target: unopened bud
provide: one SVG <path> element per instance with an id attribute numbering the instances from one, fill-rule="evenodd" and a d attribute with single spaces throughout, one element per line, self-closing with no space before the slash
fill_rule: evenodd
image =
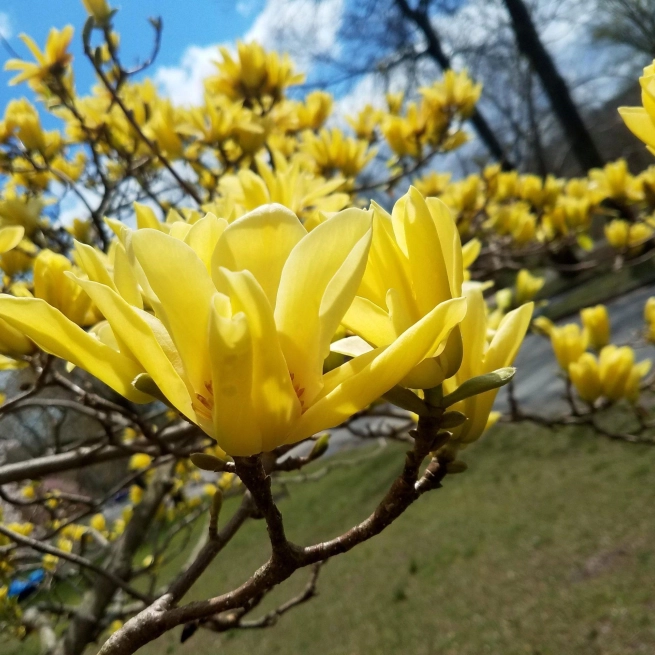
<path id="1" fill-rule="evenodd" d="M 466 422 L 468 419 L 466 415 L 458 411 L 450 411 L 443 414 L 441 418 L 439 423 L 441 427 L 445 429 L 454 428 L 459 426 Z"/>
<path id="2" fill-rule="evenodd" d="M 132 384 L 137 390 L 149 395 L 167 405 L 170 406 L 170 403 L 166 397 L 148 373 L 141 373 L 133 380 Z"/>
<path id="3" fill-rule="evenodd" d="M 318 438 L 313 447 L 310 453 L 309 458 L 311 460 L 317 459 L 323 455 L 327 450 L 329 446 L 330 433 L 325 433 Z"/>
<path id="4" fill-rule="evenodd" d="M 445 397 L 442 402 L 442 406 L 447 407 L 457 403 L 467 398 L 500 388 L 509 382 L 514 376 L 516 369 L 513 367 L 505 367 L 483 375 L 477 376 L 468 380 L 461 385 L 453 392 Z"/>
<path id="5" fill-rule="evenodd" d="M 429 414 L 429 409 L 425 403 L 413 392 L 400 386 L 395 386 L 384 394 L 383 398 L 393 404 L 400 408 L 414 413 L 420 416 Z"/>
<path id="6" fill-rule="evenodd" d="M 194 465 L 202 470 L 214 472 L 223 471 L 224 469 L 224 462 L 216 456 L 205 453 L 198 452 L 190 455 L 190 459 Z"/>

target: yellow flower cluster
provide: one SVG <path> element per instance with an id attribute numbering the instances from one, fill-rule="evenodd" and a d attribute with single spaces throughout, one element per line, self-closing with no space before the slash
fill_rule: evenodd
<path id="1" fill-rule="evenodd" d="M 279 204 L 266 204 L 231 222 L 212 213 L 185 212 L 187 219 L 172 210 L 163 224 L 146 205 L 135 205 L 137 230 L 109 219 L 115 235 L 109 255 L 77 242 L 74 257 L 79 270 L 67 267 L 52 253 L 41 251 L 47 274 L 35 265 L 35 297 L 0 296 L 0 317 L 13 329 L 42 348 L 93 374 L 133 402 L 164 401 L 212 436 L 229 455 L 250 455 L 302 439 L 337 424 L 399 384 L 410 389 L 428 389 L 443 383 L 450 393 L 470 379 L 510 365 L 527 329 L 533 306 L 527 302 L 492 327 L 479 317 L 484 305 L 478 284 L 464 289 L 465 267 L 475 258 L 476 248 L 462 248 L 458 231 L 447 207 L 438 199 L 423 197 L 414 187 L 397 202 L 390 214 L 374 203 L 369 210 L 348 208 L 331 215 L 309 232 L 294 213 Z M 486 425 L 494 393 L 487 388 L 484 403 L 466 399 L 465 410 L 476 427 L 467 430 L 463 443 L 478 437 Z M 353 335 L 332 344 L 332 349 L 354 358 L 326 373 L 323 366 L 334 337 L 344 327 Z M 134 454 L 129 467 L 140 471 L 152 463 L 149 454 Z M 128 492 L 132 506 L 142 501 L 143 488 L 135 483 Z M 96 317 L 90 333 L 83 330 L 91 306 Z M 66 268 L 65 284 L 47 287 Z M 530 277 L 530 294 L 540 285 Z"/>
<path id="2" fill-rule="evenodd" d="M 568 376 L 579 397 L 592 405 L 601 397 L 613 402 L 625 398 L 631 403 L 636 403 L 639 397 L 641 379 L 650 371 L 651 363 L 649 359 L 635 364 L 635 351 L 629 346 L 618 347 L 610 343 L 611 333 L 609 317 L 606 306 L 599 305 L 581 310 L 582 329 L 578 324 L 572 323 L 561 326 L 554 326 L 544 319 L 535 321 L 541 329 L 548 333 L 557 360 L 561 368 Z M 647 304 L 645 311 L 646 319 L 653 314 L 653 303 Z M 588 347 L 598 352 L 598 356 L 587 351 Z"/>
<path id="3" fill-rule="evenodd" d="M 449 175 L 430 172 L 415 180 L 415 185 L 427 195 L 441 198 L 454 212 L 459 230 L 463 238 L 477 237 L 485 243 L 498 244 L 495 248 L 504 246 L 519 252 L 535 252 L 537 247 L 547 252 L 566 246 L 590 250 L 594 244 L 590 230 L 595 223 L 604 224 L 605 237 L 610 245 L 629 257 L 639 254 L 652 237 L 654 230 L 652 215 L 655 208 L 655 167 L 650 167 L 638 175 L 631 175 L 624 159 L 608 163 L 604 168 L 591 170 L 588 177 L 565 180 L 548 175 L 545 179 L 534 175 L 502 171 L 498 165 L 488 166 L 479 174 L 473 174 L 462 180 L 451 181 Z"/>

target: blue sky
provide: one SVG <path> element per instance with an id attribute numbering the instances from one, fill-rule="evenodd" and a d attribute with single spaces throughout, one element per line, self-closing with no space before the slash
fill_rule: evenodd
<path id="1" fill-rule="evenodd" d="M 110 4 L 120 9 L 115 22 L 121 37 L 121 46 L 125 63 L 134 63 L 138 57 L 145 58 L 151 46 L 150 36 L 152 31 L 147 21 L 148 16 L 162 16 L 164 24 L 162 46 L 156 67 L 173 67 L 179 64 L 187 48 L 192 45 L 202 48 L 216 43 L 231 42 L 246 34 L 263 8 L 266 0 L 243 0 L 239 3 L 228 0 L 195 0 L 188 2 L 177 0 L 121 0 Z M 75 60 L 76 81 L 80 91 L 86 91 L 93 80 L 90 68 L 83 60 L 81 45 L 81 29 L 87 16 L 80 0 L 4 0 L 0 5 L 0 30 L 8 33 L 10 45 L 21 54 L 28 54 L 18 36 L 22 32 L 29 33 L 41 47 L 44 43 L 50 28 L 72 24 L 76 29 L 72 50 Z M 8 88 L 9 73 L 2 71 L 0 75 L 0 104 L 4 105 L 8 99 L 25 94 L 26 87 Z M 11 57 L 3 47 L 0 52 L 1 63 Z"/>

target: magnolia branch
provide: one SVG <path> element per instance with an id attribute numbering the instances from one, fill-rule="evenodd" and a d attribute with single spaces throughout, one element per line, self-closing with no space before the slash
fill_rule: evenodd
<path id="1" fill-rule="evenodd" d="M 378 534 L 392 523 L 423 493 L 439 487 L 447 472 L 446 462 L 434 457 L 424 472 L 420 474 L 421 465 L 430 451 L 437 449 L 447 440 L 448 435 L 439 432 L 439 418 L 422 417 L 414 434 L 414 448 L 407 452 L 403 469 L 372 514 L 366 519 L 335 539 L 305 547 L 290 543 L 285 534 L 283 518 L 272 496 L 270 477 L 265 473 L 260 456 L 248 458 L 235 458 L 237 473 L 251 494 L 257 509 L 265 520 L 272 550 L 270 559 L 239 587 L 225 594 L 209 599 L 176 606 L 176 595 L 167 593 L 130 620 L 104 644 L 98 655 L 130 655 L 145 644 L 178 625 L 203 620 L 230 610 L 248 607 L 251 601 L 287 579 L 298 569 L 316 564 L 348 551 Z"/>

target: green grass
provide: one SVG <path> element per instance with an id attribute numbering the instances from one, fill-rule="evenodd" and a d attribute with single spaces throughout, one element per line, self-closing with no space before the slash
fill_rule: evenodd
<path id="1" fill-rule="evenodd" d="M 470 463 L 467 473 L 447 478 L 442 489 L 427 494 L 380 536 L 327 563 L 319 581 L 319 596 L 281 618 L 274 628 L 218 634 L 200 630 L 184 646 L 179 644 L 180 627 L 139 651 L 143 655 L 301 655 L 367 655 L 371 654 L 452 655 L 624 655 L 655 652 L 655 448 L 610 442 L 577 429 L 554 432 L 527 426 L 500 426 L 462 455 Z M 280 501 L 290 538 L 302 544 L 334 536 L 369 513 L 402 465 L 402 447 L 394 445 L 356 467 L 337 469 L 319 481 L 289 486 L 289 496 Z M 264 524 L 253 520 L 237 535 L 185 600 L 219 594 L 241 583 L 268 555 Z M 296 594 L 306 582 L 308 572 L 300 572 L 273 592 L 253 617 Z M 235 506 L 232 501 L 224 507 L 223 522 Z M 359 457 L 357 451 L 343 457 Z M 170 565 L 173 572 L 181 560 Z"/>
<path id="2" fill-rule="evenodd" d="M 443 488 L 425 496 L 382 535 L 327 564 L 321 575 L 318 597 L 283 617 L 274 628 L 217 635 L 201 630 L 183 646 L 179 645 L 179 629 L 141 650 L 144 655 L 277 654 L 367 655 L 371 653 L 541 655 L 622 655 L 655 652 L 655 449 L 608 442 L 577 430 L 555 433 L 523 426 L 500 427 L 464 454 L 471 468 L 464 474 L 447 478 Z M 320 481 L 290 488 L 290 497 L 280 502 L 290 537 L 301 544 L 330 537 L 366 516 L 401 466 L 402 449 L 395 446 L 358 467 L 336 470 Z M 267 557 L 264 525 L 254 521 L 241 532 L 188 597 L 193 599 L 220 593 L 239 583 Z M 306 572 L 299 572 L 262 605 L 263 612 L 296 593 L 305 584 Z"/>

